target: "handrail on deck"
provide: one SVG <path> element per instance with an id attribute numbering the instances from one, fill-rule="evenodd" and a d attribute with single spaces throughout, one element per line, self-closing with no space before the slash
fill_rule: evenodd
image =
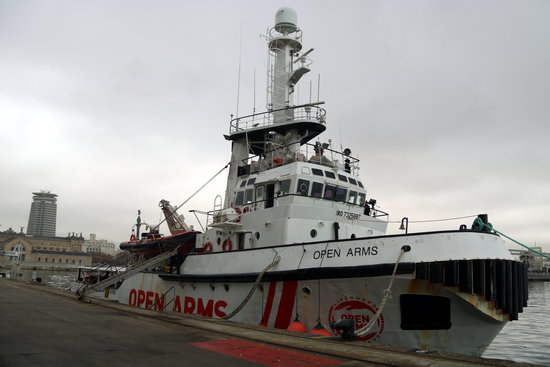
<path id="1" fill-rule="evenodd" d="M 246 158 L 241 161 L 245 166 L 250 166 L 250 173 L 255 173 L 268 170 L 277 167 L 296 162 L 303 162 L 315 164 L 326 167 L 332 168 L 336 167 L 349 174 L 358 176 L 359 164 L 360 160 L 345 153 L 328 148 L 322 148 L 322 152 L 319 152 L 320 147 L 316 145 L 308 143 L 302 144 L 298 142 L 288 144 L 279 146 L 271 150 Z M 299 146 L 297 150 L 292 148 L 293 144 Z M 340 162 L 337 158 L 342 158 Z"/>
<path id="2" fill-rule="evenodd" d="M 159 297 L 156 300 L 156 301 L 147 309 L 152 310 L 158 305 L 162 299 L 163 305 L 161 312 L 162 311 L 163 311 L 173 302 L 176 297 L 175 298 L 175 287 L 173 286 L 171 287 Z M 165 304 L 166 299 L 166 295 L 171 291 L 173 291 L 174 292 L 174 296 L 170 302 L 166 303 Z"/>
<path id="3" fill-rule="evenodd" d="M 311 103 L 294 106 L 289 106 L 277 109 L 272 109 L 258 113 L 232 118 L 230 122 L 230 134 L 262 126 L 274 124 L 274 115 L 278 112 L 287 112 L 292 111 L 294 115 L 286 121 L 297 120 L 317 120 L 320 124 L 325 124 L 326 111 L 322 108 L 318 106 L 325 103 L 324 101 Z"/>

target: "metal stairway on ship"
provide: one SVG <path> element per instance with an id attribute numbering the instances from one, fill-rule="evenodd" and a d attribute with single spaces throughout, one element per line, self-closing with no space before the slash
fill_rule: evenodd
<path id="1" fill-rule="evenodd" d="M 147 269 L 152 268 L 164 262 L 173 256 L 177 255 L 179 249 L 179 245 L 176 249 L 162 253 L 154 257 L 134 264 L 125 271 L 109 277 L 96 283 L 91 282 L 83 284 L 76 292 L 77 295 L 80 301 L 88 294 L 95 291 L 96 292 L 102 291 L 122 281 Z"/>

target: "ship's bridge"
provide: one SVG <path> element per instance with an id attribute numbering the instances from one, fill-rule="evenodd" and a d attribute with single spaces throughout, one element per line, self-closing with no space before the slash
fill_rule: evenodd
<path id="1" fill-rule="evenodd" d="M 275 243 L 290 243 L 371 236 L 383 234 L 387 226 L 388 214 L 376 208 L 376 201 L 367 199 L 367 191 L 362 182 L 349 165 L 349 169 L 337 160 L 330 160 L 327 156 L 314 154 L 308 159 L 299 159 L 292 161 L 275 160 L 268 163 L 265 159 L 253 160 L 246 166 L 250 170 L 240 172 L 231 196 L 233 200 L 229 203 L 230 208 L 216 210 L 208 213 L 211 220 L 207 225 L 212 228 L 212 235 L 208 234 L 205 238 L 211 241 L 217 236 L 230 235 L 239 248 L 259 247 L 271 245 Z"/>
<path id="2" fill-rule="evenodd" d="M 274 142 L 268 142 L 273 149 L 263 154 L 251 157 L 243 161 L 244 166 L 241 166 L 233 193 L 234 201 L 231 206 L 245 212 L 266 209 L 276 206 L 300 202 L 307 205 L 338 207 L 358 213 L 374 216 L 387 216 L 387 213 L 375 209 L 374 202 L 367 202 L 367 192 L 358 175 L 358 166 L 359 160 L 351 156 L 351 152 L 346 149 L 343 153 L 328 148 L 326 144 L 305 144 L 296 152 L 287 146 L 275 146 Z M 317 202 L 302 201 L 306 198 Z"/>
<path id="3" fill-rule="evenodd" d="M 297 196 L 339 203 L 360 208 L 366 207 L 366 190 L 361 182 L 357 177 L 342 171 L 336 172 L 328 167 L 323 167 L 316 164 L 304 162 L 298 162 L 265 172 L 259 172 L 246 175 L 239 179 L 235 192 L 236 200 L 234 204 L 236 208 L 250 207 L 246 210 L 256 210 L 268 208 L 275 206 L 275 201 L 287 196 Z"/>

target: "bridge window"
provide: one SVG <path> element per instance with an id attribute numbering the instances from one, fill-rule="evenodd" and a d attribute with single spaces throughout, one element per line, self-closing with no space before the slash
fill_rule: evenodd
<path id="1" fill-rule="evenodd" d="M 329 178 L 336 178 L 335 174 L 333 172 L 329 171 L 325 171 L 325 176 Z"/>
<path id="2" fill-rule="evenodd" d="M 356 204 L 363 206 L 365 202 L 365 200 L 366 194 L 364 193 L 359 193 L 358 196 L 358 203 Z"/>
<path id="3" fill-rule="evenodd" d="M 357 182 L 359 186 L 359 187 L 364 188 L 363 184 L 359 181 L 357 181 Z"/>
<path id="4" fill-rule="evenodd" d="M 349 182 L 354 185 L 357 185 L 357 181 L 354 179 L 350 177 L 349 178 Z"/>
<path id="5" fill-rule="evenodd" d="M 342 187 L 337 187 L 335 197 L 335 201 L 340 202 L 344 202 L 346 201 L 347 193 L 347 189 Z"/>
<path id="6" fill-rule="evenodd" d="M 336 186 L 327 184 L 325 187 L 324 198 L 325 199 L 330 200 L 334 200 L 335 198 L 336 190 Z"/>
<path id="7" fill-rule="evenodd" d="M 256 201 L 260 201 L 263 200 L 264 194 L 264 186 L 259 186 L 257 187 L 256 188 Z"/>
<path id="8" fill-rule="evenodd" d="M 247 181 L 245 180 L 241 182 L 240 187 L 244 187 L 245 186 Z"/>
<path id="9" fill-rule="evenodd" d="M 241 206 L 243 204 L 244 198 L 244 191 L 239 191 L 238 193 L 237 191 L 237 196 L 235 205 L 237 206 Z"/>
<path id="10" fill-rule="evenodd" d="M 256 179 L 256 177 L 252 178 L 250 178 L 247 183 L 247 185 L 251 185 L 255 183 Z"/>
<path id="11" fill-rule="evenodd" d="M 245 192 L 245 203 L 251 203 L 253 200 L 253 189 L 247 189 Z"/>
<path id="12" fill-rule="evenodd" d="M 348 203 L 355 204 L 356 202 L 357 196 L 357 192 L 352 190 L 350 190 L 349 194 Z"/>
<path id="13" fill-rule="evenodd" d="M 311 196 L 318 198 L 320 198 L 322 197 L 323 189 L 324 185 L 322 183 L 314 182 L 312 184 Z"/>
<path id="14" fill-rule="evenodd" d="M 297 193 L 298 195 L 307 196 L 308 194 L 310 182 L 308 180 L 300 179 L 298 181 L 297 189 Z"/>
<path id="15" fill-rule="evenodd" d="M 348 182 L 348 180 L 346 176 L 344 175 L 338 174 L 339 181 L 340 180 L 346 182 Z"/>
<path id="16" fill-rule="evenodd" d="M 279 182 L 279 195 L 286 195 L 290 193 L 290 186 L 291 180 L 289 179 L 285 180 L 283 180 Z"/>
<path id="17" fill-rule="evenodd" d="M 325 176 L 323 174 L 323 171 L 319 169 L 313 168 L 312 167 L 312 171 L 313 175 L 321 176 Z"/>

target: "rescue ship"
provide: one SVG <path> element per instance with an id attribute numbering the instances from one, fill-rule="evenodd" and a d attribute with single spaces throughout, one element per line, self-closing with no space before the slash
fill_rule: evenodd
<path id="1" fill-rule="evenodd" d="M 142 308 L 228 319 L 238 322 L 347 338 L 411 348 L 480 355 L 507 322 L 515 320 L 527 304 L 526 269 L 511 256 L 503 239 L 492 231 L 486 215 L 480 215 L 471 227 L 464 225 L 450 230 L 392 235 L 386 233 L 389 217 L 367 193 L 364 183 L 359 176 L 359 161 L 349 149 L 338 150 L 320 139 L 327 123 L 322 101 L 294 104 L 295 87 L 309 70 L 311 50 L 302 51 L 302 31 L 297 27 L 297 14 L 288 7 L 276 11 L 275 26 L 266 33 L 270 60 L 267 111 L 232 118 L 225 139 L 232 143 L 225 198 L 206 213 L 206 225 L 202 232 L 192 233 L 193 244 L 175 254 L 178 260 L 169 273 L 157 271 L 152 267 L 126 278 L 117 290 L 119 302 Z"/>

